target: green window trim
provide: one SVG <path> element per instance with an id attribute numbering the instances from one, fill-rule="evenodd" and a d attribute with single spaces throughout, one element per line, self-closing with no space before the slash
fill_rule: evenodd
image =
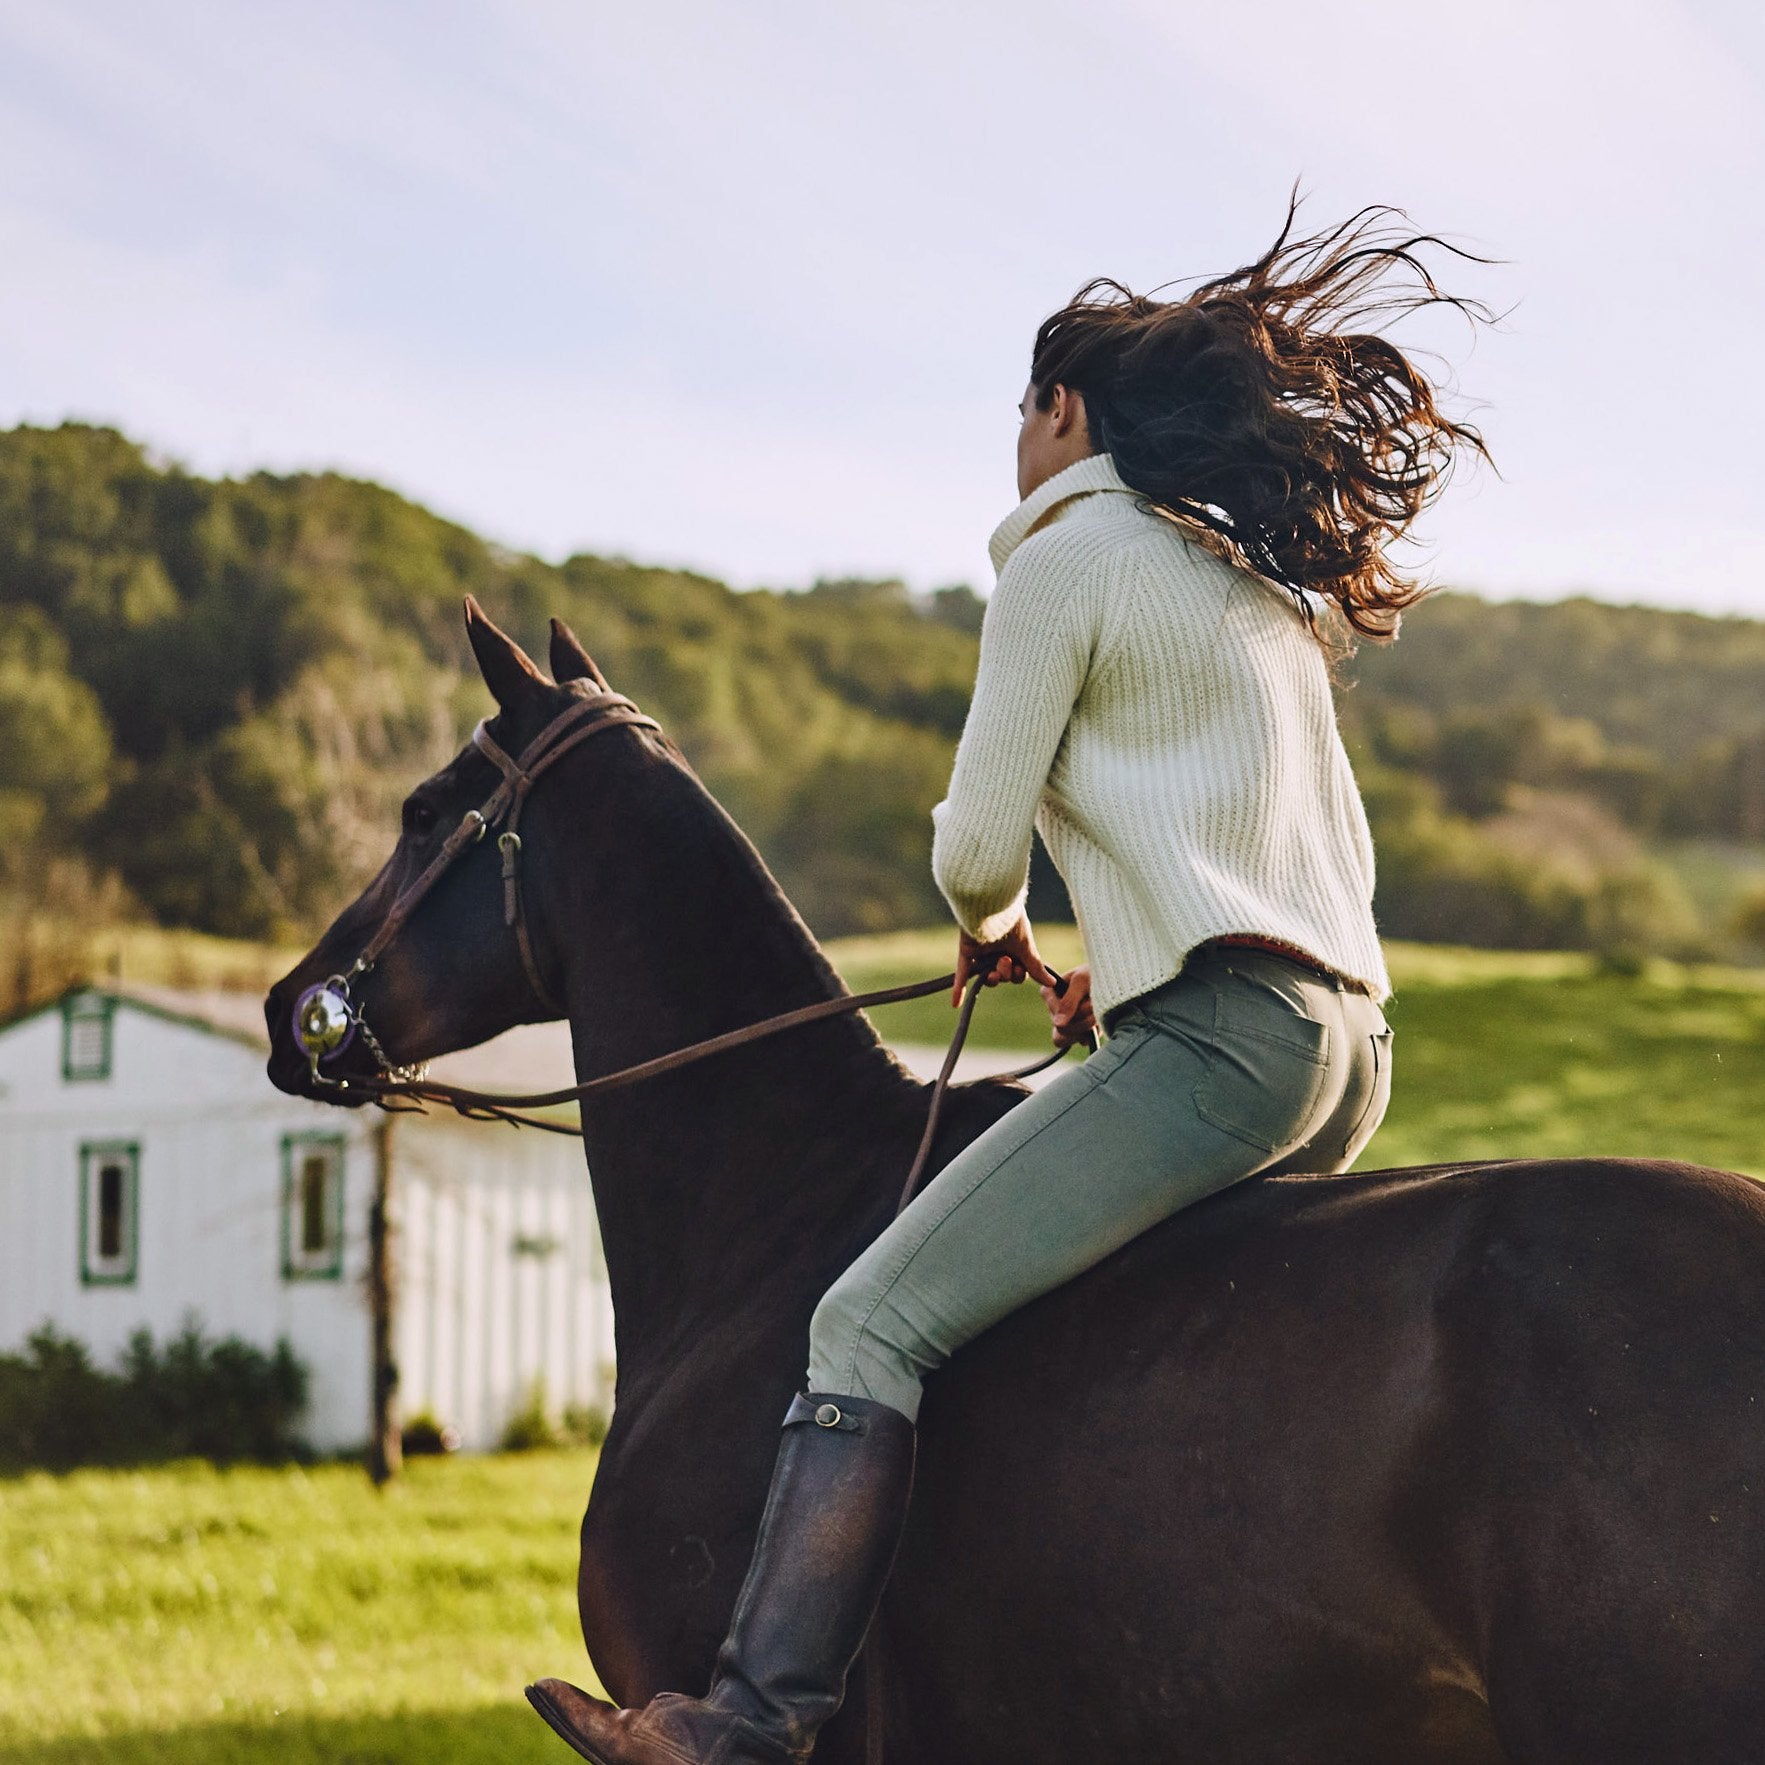
<path id="1" fill-rule="evenodd" d="M 281 1139 L 282 1204 L 280 1209 L 281 1268 L 284 1281 L 340 1280 L 343 1272 L 345 1205 L 346 1135 L 334 1132 L 285 1133 Z M 321 1240 L 316 1248 L 312 1242 L 316 1234 Z"/>
<path id="2" fill-rule="evenodd" d="M 132 1286 L 137 1281 L 139 1256 L 139 1192 L 140 1146 L 134 1141 L 82 1142 L 79 1152 L 79 1226 L 81 1283 L 86 1286 Z M 106 1213 L 114 1212 L 115 1253 L 105 1256 L 99 1239 L 107 1233 Z M 109 1204 L 104 1193 L 106 1170 L 119 1172 L 115 1204 Z"/>
<path id="3" fill-rule="evenodd" d="M 62 1003 L 61 1075 L 64 1083 L 108 1080 L 112 1074 L 116 1001 L 108 996 L 97 994 L 76 994 Z M 95 1029 L 98 1042 L 97 1054 L 84 1052 L 80 1045 L 80 1031 L 90 1033 Z"/>

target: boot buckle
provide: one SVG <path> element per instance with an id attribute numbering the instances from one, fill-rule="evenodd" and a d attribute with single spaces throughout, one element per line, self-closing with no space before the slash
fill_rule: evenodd
<path id="1" fill-rule="evenodd" d="M 784 1418 L 784 1426 L 812 1422 L 822 1429 L 856 1432 L 865 1432 L 865 1423 L 861 1415 L 845 1408 L 841 1403 L 827 1399 L 815 1400 L 808 1394 L 799 1394 L 793 1401 Z"/>

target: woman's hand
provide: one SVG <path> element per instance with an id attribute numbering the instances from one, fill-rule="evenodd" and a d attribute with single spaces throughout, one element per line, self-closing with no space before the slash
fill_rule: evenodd
<path id="1" fill-rule="evenodd" d="M 967 982 L 973 975 L 980 975 L 988 987 L 1004 982 L 1021 983 L 1028 975 L 1047 989 L 1056 985 L 1059 978 L 1044 962 L 1037 949 L 1027 915 L 1023 915 L 1000 939 L 990 944 L 982 945 L 960 930 L 952 1005 L 960 1006 Z"/>
<path id="2" fill-rule="evenodd" d="M 1091 1001 L 1091 972 L 1088 964 L 1080 964 L 1069 971 L 1063 990 L 1045 984 L 1041 990 L 1052 1020 L 1054 1044 L 1062 1050 L 1095 1037 L 1096 1024 Z"/>

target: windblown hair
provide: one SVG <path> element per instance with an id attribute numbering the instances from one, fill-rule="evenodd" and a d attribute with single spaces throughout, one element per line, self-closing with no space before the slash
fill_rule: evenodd
<path id="1" fill-rule="evenodd" d="M 1488 308 L 1441 292 L 1420 253 L 1431 246 L 1483 263 L 1435 236 L 1408 232 L 1401 210 L 1371 206 L 1330 230 L 1295 239 L 1296 196 L 1280 235 L 1260 259 L 1164 302 L 1105 278 L 1091 282 L 1037 331 L 1030 374 L 1039 407 L 1046 409 L 1058 384 L 1082 394 L 1093 447 L 1111 454 L 1123 480 L 1159 510 L 1209 530 L 1214 550 L 1289 589 L 1314 631 L 1320 597 L 1335 603 L 1354 632 L 1381 640 L 1394 635 L 1402 611 L 1427 591 L 1393 563 L 1387 551 L 1443 486 L 1459 448 L 1489 458 L 1477 429 L 1443 415 L 1433 383 L 1379 328 L 1409 313 L 1440 304 L 1487 323 Z"/>

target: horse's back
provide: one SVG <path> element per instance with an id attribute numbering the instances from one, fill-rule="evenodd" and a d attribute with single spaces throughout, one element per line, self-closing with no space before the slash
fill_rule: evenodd
<path id="1" fill-rule="evenodd" d="M 888 1756 L 975 1764 L 1100 1757 L 1444 1761 L 1749 1757 L 1722 1749 L 1762 1696 L 1758 1636 L 1765 1633 L 1765 1537 L 1756 1518 L 1765 1471 L 1765 1192 L 1741 1177 L 1678 1165 L 1579 1159 L 1252 1181 L 1185 1212 L 975 1342 L 929 1385 L 914 1513 L 880 1640 L 888 1685 Z M 1662 1751 L 1657 1727 L 1672 1708 L 1692 1748 Z"/>

